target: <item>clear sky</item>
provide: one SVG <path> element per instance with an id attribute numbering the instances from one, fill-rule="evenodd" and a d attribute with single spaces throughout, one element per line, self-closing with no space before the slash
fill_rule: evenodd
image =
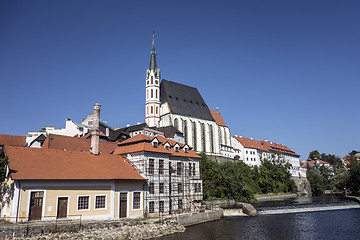
<path id="1" fill-rule="evenodd" d="M 360 113 L 359 109 L 360 65 L 360 1 L 301 0 L 297 1 L 256 1 L 147 1 L 95 1 L 89 0 L 33 1 L 0 0 L 0 79 L 1 107 L 0 134 L 24 135 L 29 131 L 39 130 L 46 126 L 65 127 L 66 117 L 78 122 L 92 112 L 94 102 L 102 104 L 101 119 L 115 128 L 144 121 L 145 87 L 145 72 L 149 64 L 152 36 L 154 30 L 158 66 L 161 70 L 162 78 L 198 88 L 204 99 L 211 109 L 218 107 L 232 134 L 261 140 L 266 139 L 286 145 L 301 155 L 303 161 L 313 149 L 342 156 L 354 149 L 360 150 Z"/>

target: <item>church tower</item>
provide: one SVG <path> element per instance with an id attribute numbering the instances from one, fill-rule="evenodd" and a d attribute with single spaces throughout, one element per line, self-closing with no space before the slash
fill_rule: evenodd
<path id="1" fill-rule="evenodd" d="M 157 66 L 156 61 L 156 55 L 154 43 L 154 34 L 153 39 L 150 60 L 150 65 L 146 72 L 146 92 L 145 115 L 145 121 L 149 127 L 158 126 L 160 119 L 160 70 Z"/>

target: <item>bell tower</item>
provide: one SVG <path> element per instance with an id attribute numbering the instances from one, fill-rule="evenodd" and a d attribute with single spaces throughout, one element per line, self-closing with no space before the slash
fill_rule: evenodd
<path id="1" fill-rule="evenodd" d="M 156 61 L 156 55 L 154 41 L 154 34 L 153 39 L 150 60 L 150 65 L 146 72 L 146 92 L 145 115 L 145 121 L 149 127 L 158 126 L 160 119 L 160 70 L 157 66 Z"/>

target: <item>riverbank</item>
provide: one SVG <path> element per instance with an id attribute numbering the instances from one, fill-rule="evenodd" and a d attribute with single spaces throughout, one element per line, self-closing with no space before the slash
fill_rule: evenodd
<path id="1" fill-rule="evenodd" d="M 290 194 L 282 193 L 280 194 L 275 194 L 259 195 L 255 196 L 255 200 L 258 202 L 273 201 L 279 201 L 288 199 L 295 198 L 299 195 L 295 194 Z"/>
<path id="2" fill-rule="evenodd" d="M 20 223 L 13 224 L 4 222 L 0 224 L 0 239 L 27 239 L 31 240 L 36 239 L 93 239 L 150 239 L 173 234 L 180 233 L 185 231 L 185 226 L 190 226 L 211 221 L 218 220 L 223 216 L 223 209 L 208 210 L 200 213 L 185 213 L 173 216 L 165 216 L 161 218 L 145 219 L 127 219 L 115 220 L 93 221 L 64 220 L 54 221 L 40 221 Z"/>

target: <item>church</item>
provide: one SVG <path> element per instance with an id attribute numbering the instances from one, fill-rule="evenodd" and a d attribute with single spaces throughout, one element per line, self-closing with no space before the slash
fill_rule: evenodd
<path id="1" fill-rule="evenodd" d="M 225 123 L 221 115 L 218 111 L 210 110 L 200 93 L 196 88 L 167 80 L 161 78 L 160 70 L 157 66 L 154 38 L 153 35 L 152 49 L 150 55 L 150 63 L 149 67 L 146 71 L 146 92 L 145 115 L 145 122 L 150 127 L 162 127 L 173 126 L 183 134 L 185 143 L 193 147 L 193 150 L 197 152 L 203 152 L 213 159 L 220 161 L 234 158 L 234 152 L 231 143 L 231 137 L 230 130 Z"/>

